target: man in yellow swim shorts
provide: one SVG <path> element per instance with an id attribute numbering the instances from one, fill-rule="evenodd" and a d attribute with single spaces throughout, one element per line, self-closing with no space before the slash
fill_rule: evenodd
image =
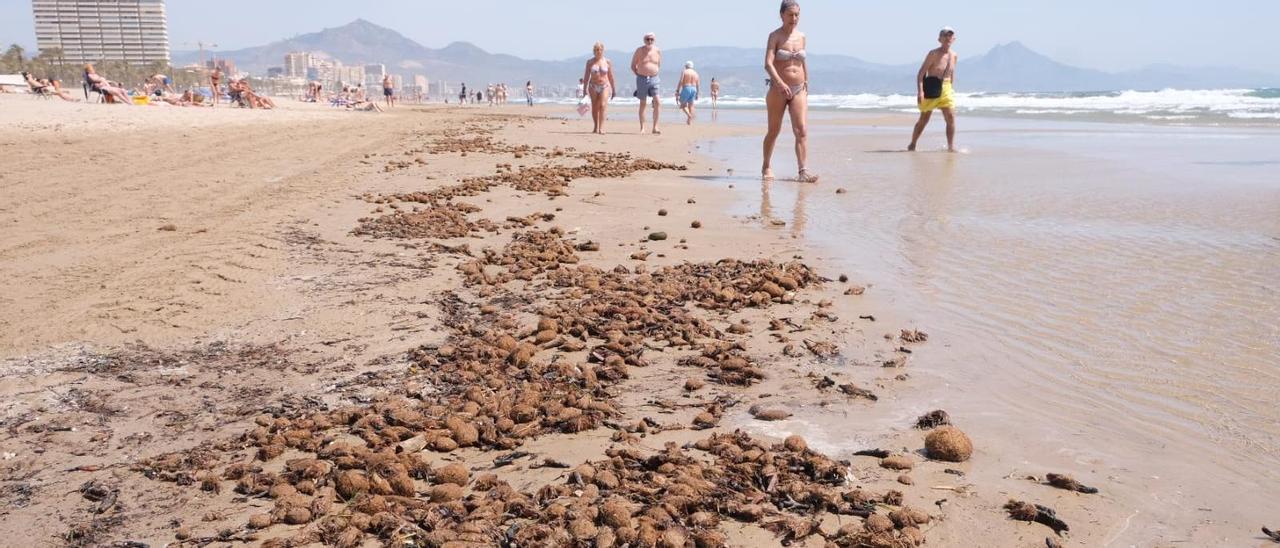
<path id="1" fill-rule="evenodd" d="M 946 122 L 947 150 L 955 153 L 954 139 L 955 135 L 954 94 L 953 87 L 958 56 L 951 48 L 955 40 L 955 30 L 945 26 L 939 33 L 938 40 L 941 46 L 929 52 L 917 74 L 917 100 L 920 116 L 914 128 L 908 151 L 916 150 L 918 140 L 925 129 L 935 109 L 941 110 Z"/>

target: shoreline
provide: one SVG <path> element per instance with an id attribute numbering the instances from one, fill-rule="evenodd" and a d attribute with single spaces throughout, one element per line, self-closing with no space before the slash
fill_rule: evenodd
<path id="1" fill-rule="evenodd" d="M 3 241 L 4 273 L 40 287 L 52 278 L 68 287 L 29 298 L 32 303 L 60 305 L 44 325 L 12 316 L 1 321 L 7 346 L 28 350 L 6 357 L 4 378 L 45 377 L 17 390 L 4 416 L 10 433 L 1 450 L 16 453 L 4 472 L 32 488 L 16 513 L 0 517 L 1 531 L 37 514 L 60 516 L 44 530 L 52 536 L 96 516 L 91 499 L 50 498 L 93 478 L 129 501 L 104 513 L 122 519 L 108 540 L 170 541 L 183 527 L 194 539 L 241 527 L 251 513 L 270 512 L 271 500 L 235 503 L 237 480 L 216 480 L 213 493 L 199 490 L 205 469 L 223 472 L 233 455 L 279 473 L 288 459 L 309 456 L 291 445 L 285 455 L 258 462 L 254 454 L 275 443 L 236 443 L 264 410 L 278 418 L 381 404 L 388 394 L 425 402 L 435 390 L 423 354 L 437 355 L 468 321 L 536 342 L 538 316 L 558 302 L 538 299 L 580 283 L 534 264 L 533 280 L 559 280 L 536 291 L 473 280 L 462 265 L 504 247 L 515 234 L 560 228 L 577 261 L 607 270 L 622 264 L 633 281 L 668 266 L 760 257 L 808 265 L 829 282 L 800 290 L 795 301 L 733 311 L 688 308 L 725 340 L 739 341 L 767 376 L 749 387 L 720 385 L 695 366 L 679 362 L 699 353 L 646 343 L 646 367 L 628 364 L 631 378 L 606 381 L 607 401 L 621 414 L 579 434 L 546 433 L 512 449 L 536 455 L 491 471 L 495 448 L 427 452 L 433 472 L 450 463 L 464 463 L 474 478 L 493 472 L 518 492 L 575 481 L 565 475 L 586 460 L 600 462 L 614 442 L 656 455 L 669 440 L 679 446 L 745 425 L 773 427 L 776 442 L 795 430 L 786 422 L 756 422 L 746 410 L 753 402 L 783 408 L 802 418 L 811 411 L 843 410 L 848 418 L 890 415 L 867 441 L 911 456 L 913 485 L 904 485 L 874 457 L 829 456 L 850 461 L 848 485 L 879 494 L 900 490 L 903 500 L 879 508 L 883 515 L 903 502 L 932 515 L 923 532 L 931 545 L 966 545 L 966 539 L 987 538 L 1003 546 L 1042 544 L 1050 529 L 1008 520 L 1001 507 L 1013 490 L 1032 502 L 1049 502 L 1072 527 L 1071 543 L 1101 544 L 1119 510 L 1099 500 L 1019 480 L 974 485 L 945 469 L 972 473 L 991 457 L 981 438 L 972 461 L 955 466 L 919 458 L 924 434 L 911 428 L 917 413 L 901 408 L 918 386 L 894 377 L 911 373 L 909 345 L 883 339 L 915 326 L 897 325 L 891 304 L 842 293 L 858 283 L 857 272 L 839 272 L 820 251 L 787 236 L 795 221 L 774 229 L 730 214 L 734 197 L 719 186 L 726 168 L 698 152 L 711 139 L 733 135 L 742 128 L 666 125 L 662 141 L 620 133 L 601 139 L 581 132 L 581 120 L 526 119 L 524 106 L 485 110 L 438 107 L 374 118 L 351 112 L 275 136 L 257 126 L 215 127 L 181 145 L 139 134 L 125 137 L 177 155 L 194 154 L 211 169 L 183 168 L 162 178 L 183 187 L 169 190 L 134 180 L 122 184 L 122 194 L 145 196 L 112 216 L 36 193 L 23 194 L 0 214 L 26 224 L 68 213 L 89 217 L 30 242 Z M 573 164 L 576 145 L 688 166 L 687 171 L 641 170 L 614 179 L 620 164 L 608 159 L 594 172 L 552 172 L 534 189 L 512 189 L 506 173 L 543 162 Z M 55 262 L 16 267 L 24 249 L 69 243 L 124 219 L 136 224 L 131 230 L 113 230 L 102 254 L 129 252 L 142 263 L 86 272 L 71 265 L 100 262 L 97 249 L 73 247 Z M 481 211 L 431 214 L 426 221 L 373 226 L 384 234 L 415 234 L 453 226 L 463 238 L 371 238 L 350 234 L 365 219 L 449 203 L 477 205 Z M 151 429 L 168 434 L 175 445 L 212 444 L 217 463 L 144 461 L 172 449 L 137 436 Z M 720 528 L 730 545 L 779 542 L 772 532 L 722 516 Z M 837 363 L 872 367 L 833 367 L 806 350 L 804 340 L 850 341 Z M 233 164 L 212 154 L 188 151 L 244 137 L 252 151 Z M 499 183 L 478 195 L 417 195 L 488 176 Z M 559 346 L 537 350 L 534 362 L 590 363 L 585 350 L 561 352 Z M 132 162 L 131 158 L 86 140 L 69 143 L 108 165 Z M 816 387 L 824 376 L 872 391 L 878 402 Z M 323 154 L 290 154 L 323 143 L 317 132 L 361 137 Z M 820 528 L 835 539 L 842 524 L 860 527 L 863 518 L 825 514 Z M 290 536 L 317 523 L 303 527 L 278 524 L 257 533 L 261 539 Z M 217 385 L 227 406 L 202 407 L 198 395 Z M 183 500 L 179 527 L 171 526 L 163 500 Z M 56 341 L 94 341 L 89 351 L 47 349 Z M 178 195 L 203 202 L 168 211 L 154 209 Z M 720 424 L 708 432 L 690 428 L 704 410 Z M 480 279 L 502 277 L 502 260 L 480 267 Z M 110 290 L 72 283 L 108 275 Z M 106 442 L 114 447 L 104 458 L 79 451 Z M 417 493 L 430 494 L 433 474 L 414 479 Z M 49 449 L 36 457 L 11 448 L 16 443 Z M 546 194 L 565 173 L 575 179 L 558 194 Z M 4 147 L 37 147 L 1 132 Z M 820 196 L 844 186 L 829 179 L 814 188 Z M 729 183 L 743 188 L 759 182 L 748 176 L 732 176 Z M 11 335 L 46 330 L 53 335 L 24 341 Z M 694 377 L 707 384 L 690 395 L 682 385 Z M 655 229 L 669 232 L 667 241 L 642 241 Z M 879 363 L 905 356 L 906 367 L 885 369 Z M 106 311 L 87 323 L 76 319 L 105 305 Z M 42 159 L 36 154 L 20 170 L 31 174 Z M 602 333 L 586 337 L 587 348 L 608 340 Z M 92 432 L 59 430 L 70 425 L 95 425 Z M 576 251 L 586 240 L 599 243 L 599 251 Z M 131 238 L 147 243 L 142 253 L 126 245 Z M 45 171 L 55 181 L 74 169 Z M 571 467 L 531 466 L 549 459 Z M 881 316 L 874 324 L 854 319 L 867 314 Z M 925 341 L 916 351 L 944 352 Z M 55 475 L 62 468 L 100 467 Z M 797 325 L 767 326 L 781 317 Z M 55 266 L 59 278 L 37 272 Z M 483 498 L 470 481 L 466 493 Z M 611 119 L 614 131 L 630 124 Z"/>

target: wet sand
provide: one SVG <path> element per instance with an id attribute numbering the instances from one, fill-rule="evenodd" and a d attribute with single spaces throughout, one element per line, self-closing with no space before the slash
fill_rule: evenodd
<path id="1" fill-rule="evenodd" d="M 1259 526 L 1274 518 L 1272 495 L 1280 485 L 1280 420 L 1274 396 L 1280 373 L 1280 308 L 1276 282 L 1280 267 L 1280 193 L 1274 176 L 1280 133 L 1268 130 L 1162 127 L 964 119 L 961 144 L 969 154 L 939 154 L 941 126 L 932 128 L 924 154 L 897 153 L 910 120 L 840 114 L 816 125 L 812 155 L 826 159 L 824 189 L 775 185 L 738 192 L 737 213 L 790 221 L 797 239 L 817 246 L 817 259 L 851 271 L 870 285 L 867 298 L 891 321 L 920 327 L 931 334 L 930 344 L 914 354 L 915 388 L 896 407 L 878 406 L 868 422 L 851 423 L 839 414 L 819 413 L 809 418 L 811 443 L 834 452 L 887 442 L 878 431 L 914 413 L 940 406 L 961 415 L 982 440 L 990 465 L 974 473 L 975 484 L 1017 490 L 1018 477 L 1074 468 L 1080 480 L 1103 489 L 1089 511 L 1092 532 L 1086 546 L 1264 545 Z M 755 140 L 722 140 L 708 146 L 713 157 L 743 170 L 754 164 Z M 844 187 L 849 193 L 833 197 L 831 187 Z"/>
<path id="2" fill-rule="evenodd" d="M 121 108 L 0 101 L 15 113 L 0 131 L 0 147 L 11 161 L 0 179 L 7 197 L 0 214 L 0 273 L 8 283 L 0 323 L 3 405 L 0 533 L 41 545 L 106 545 L 125 541 L 223 546 L 258 540 L 376 545 L 403 535 L 464 535 L 482 546 L 515 534 L 545 539 L 607 525 L 591 508 L 613 499 L 635 514 L 633 526 L 609 525 L 618 534 L 695 538 L 707 545 L 775 545 L 791 534 L 814 546 L 830 539 L 868 538 L 859 516 L 916 507 L 880 537 L 901 540 L 920 533 L 946 546 L 950 528 L 973 522 L 1040 536 L 1048 529 L 1006 521 L 1002 511 L 939 500 L 930 486 L 951 465 L 913 455 L 915 485 L 903 485 L 876 457 L 822 456 L 795 439 L 735 437 L 733 427 L 753 421 L 751 408 L 797 413 L 818 405 L 858 413 L 875 405 L 853 386 L 892 400 L 902 373 L 877 367 L 831 372 L 832 359 L 869 364 L 899 359 L 896 325 L 859 323 L 862 297 L 836 273 L 808 269 L 804 250 L 727 213 L 733 194 L 701 183 L 723 168 L 700 157 L 697 142 L 734 134 L 740 128 L 668 126 L 663 137 L 586 134 L 583 121 L 540 118 L 557 110 L 427 108 L 378 116 L 291 104 L 277 112 Z M 532 386 L 546 395 L 538 408 L 512 408 L 505 395 L 528 394 Z M 592 300 L 637 299 L 615 316 L 591 312 Z M 334 453 L 351 444 L 402 454 L 391 464 L 372 452 Z M 654 481 L 689 483 L 692 473 L 704 478 L 679 490 L 649 492 Z M 894 453 L 920 450 L 924 434 L 918 433 Z M 615 478 L 583 476 L 586 461 Z M 376 482 L 359 492 L 347 472 Z M 649 322 L 614 332 L 621 317 Z M 426 525 L 424 512 L 458 519 Z M 479 380 L 464 368 L 490 367 Z"/>

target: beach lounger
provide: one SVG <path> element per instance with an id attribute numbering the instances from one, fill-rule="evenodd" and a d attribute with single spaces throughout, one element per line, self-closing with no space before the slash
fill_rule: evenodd
<path id="1" fill-rule="evenodd" d="M 20 76 L 27 87 L 28 91 L 34 98 L 45 99 L 49 99 L 53 94 L 53 93 L 49 86 L 36 85 L 34 82 L 34 78 L 31 80 L 27 80 L 28 73 L 24 72 L 20 74 Z"/>
<path id="2" fill-rule="evenodd" d="M 96 102 L 103 103 L 108 102 L 107 95 L 98 90 L 90 81 L 87 72 L 82 74 L 82 85 L 86 102 L 89 101 L 90 92 L 98 95 L 98 101 Z"/>
<path id="3" fill-rule="evenodd" d="M 50 99 L 53 95 L 48 86 L 33 86 L 28 83 L 28 88 L 33 97 L 40 99 Z"/>

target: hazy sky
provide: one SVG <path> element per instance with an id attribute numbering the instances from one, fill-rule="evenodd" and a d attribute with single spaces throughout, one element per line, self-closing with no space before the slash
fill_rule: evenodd
<path id="1" fill-rule="evenodd" d="M 1233 66 L 1280 74 L 1280 58 L 1271 48 L 1280 18 L 1280 0 L 921 0 L 911 1 L 804 0 L 801 27 L 809 36 L 810 51 L 847 54 L 880 63 L 915 63 L 931 45 L 939 27 L 947 24 L 958 29 L 957 50 L 963 55 L 981 54 L 995 44 L 1017 40 L 1058 60 L 1080 66 L 1110 70 L 1130 69 L 1153 63 Z M 195 49 L 195 41 L 218 43 L 220 51 L 258 45 L 294 35 L 342 25 L 358 17 L 394 29 L 428 47 L 440 47 L 457 40 L 468 40 L 489 51 L 539 59 L 558 59 L 587 54 L 597 38 L 614 50 L 636 45 L 644 31 L 656 31 L 661 46 L 725 45 L 759 47 L 778 22 L 776 0 L 690 0 L 662 2 L 579 0 L 470 0 L 455 2 L 428 0 L 217 0 L 168 0 L 170 37 L 173 50 Z M 0 0 L 0 43 L 16 43 L 35 49 L 30 0 Z"/>

